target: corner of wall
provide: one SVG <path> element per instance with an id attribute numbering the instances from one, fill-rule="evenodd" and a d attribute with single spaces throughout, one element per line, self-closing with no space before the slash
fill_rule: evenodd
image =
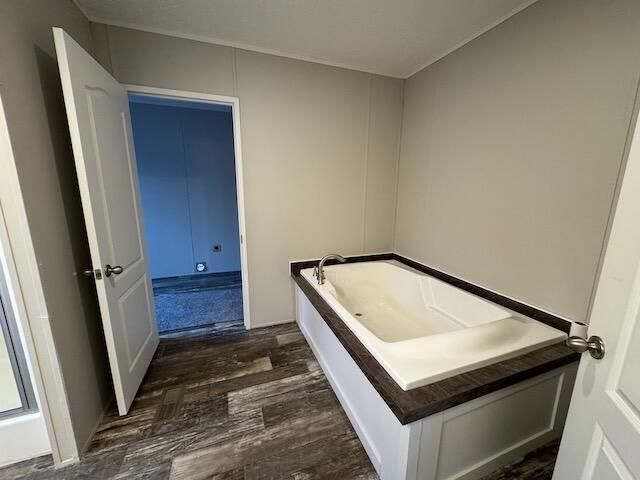
<path id="1" fill-rule="evenodd" d="M 373 74 L 367 74 L 367 84 L 368 92 L 366 130 L 364 150 L 363 186 L 362 213 L 362 224 L 361 253 L 365 254 L 366 248 L 367 226 L 367 203 L 368 181 L 368 171 L 371 130 L 372 108 Z"/>
<path id="2" fill-rule="evenodd" d="M 400 179 L 400 167 L 402 151 L 403 135 L 404 112 L 405 100 L 406 79 L 401 79 L 401 93 L 400 120 L 398 128 L 398 144 L 396 160 L 395 187 L 393 217 L 391 243 L 391 250 L 396 253 L 396 238 L 398 215 L 399 177 Z"/>
<path id="3" fill-rule="evenodd" d="M 109 35 L 109 26 L 101 23 L 90 22 L 90 28 L 92 48 L 92 53 L 95 59 L 108 71 L 113 74 L 113 65 Z"/>

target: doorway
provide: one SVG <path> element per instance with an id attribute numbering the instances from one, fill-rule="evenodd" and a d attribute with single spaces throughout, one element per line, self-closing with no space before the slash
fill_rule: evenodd
<path id="1" fill-rule="evenodd" d="M 239 205 L 234 115 L 233 104 L 153 95 L 136 92 L 128 95 L 136 157 L 139 183 L 158 331 L 166 335 L 199 328 L 215 328 L 221 324 L 246 323 L 243 293 L 242 244 Z"/>
<path id="2" fill-rule="evenodd" d="M 243 320 L 245 328 L 250 327 L 246 242 L 243 238 L 245 229 L 238 98 L 154 88 L 123 85 L 110 75 L 99 63 L 62 29 L 54 26 L 53 31 L 61 78 L 92 264 L 92 274 L 96 287 L 118 409 L 121 416 L 128 412 L 159 343 L 147 246 L 129 105 L 129 95 L 140 95 L 172 100 L 228 105 L 232 112 L 236 181 L 238 226 L 239 230 Z"/>

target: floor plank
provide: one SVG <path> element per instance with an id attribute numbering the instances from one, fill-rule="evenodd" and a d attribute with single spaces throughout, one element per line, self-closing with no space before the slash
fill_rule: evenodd
<path id="1" fill-rule="evenodd" d="M 0 479 L 181 479 L 338 478 L 377 478 L 369 460 L 308 347 L 295 324 L 246 331 L 240 322 L 163 335 L 160 345 L 128 416 L 120 417 L 114 407 L 107 412 L 94 437 L 88 452 L 79 464 L 58 470 L 53 469 L 50 457 L 44 457 L 0 469 Z M 171 419 L 159 419 L 159 410 L 168 390 L 170 396 L 180 395 L 180 408 Z"/>
<path id="2" fill-rule="evenodd" d="M 559 447 L 559 440 L 554 440 L 533 451 L 518 461 L 497 470 L 482 479 L 483 480 L 551 480 Z"/>
<path id="3" fill-rule="evenodd" d="M 164 335 L 144 381 L 128 415 L 121 418 L 114 407 L 107 412 L 94 437 L 87 453 L 77 465 L 55 470 L 49 455 L 0 469 L 0 480 L 155 479 L 205 479 L 248 480 L 271 479 L 378 479 L 362 446 L 308 346 L 295 324 L 245 331 L 242 324 L 237 322 Z M 555 443 L 495 472 L 483 480 L 550 479 L 557 448 Z M 180 407 L 171 418 L 163 420 L 158 415 L 167 391 L 180 393 Z"/>

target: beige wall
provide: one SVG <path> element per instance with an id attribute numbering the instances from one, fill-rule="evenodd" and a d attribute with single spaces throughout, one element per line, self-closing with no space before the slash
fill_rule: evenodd
<path id="1" fill-rule="evenodd" d="M 0 81 L 10 135 L 36 256 L 42 279 L 48 317 L 41 320 L 50 322 L 65 384 L 76 443 L 81 449 L 89 437 L 111 395 L 103 340 L 93 282 L 75 274 L 90 263 L 73 161 L 51 28 L 55 25 L 64 28 L 86 48 L 91 49 L 90 24 L 70 0 L 8 0 L 0 3 Z"/>
<path id="2" fill-rule="evenodd" d="M 633 0 L 541 0 L 511 19 L 407 80 L 399 80 L 171 37 L 89 23 L 71 1 L 11 0 L 0 3 L 0 84 L 55 341 L 62 368 L 77 444 L 84 445 L 111 394 L 93 284 L 75 273 L 90 264 L 50 26 L 61 26 L 98 58 L 123 83 L 240 96 L 252 318 L 254 327 L 293 319 L 293 304 L 287 261 L 334 252 L 353 254 L 386 251 L 394 247 L 398 252 L 478 284 L 571 319 L 585 319 L 627 135 L 639 72 L 640 4 Z M 399 146 L 402 151 L 397 179 Z"/>
<path id="3" fill-rule="evenodd" d="M 460 277 L 572 319 L 585 319 L 631 116 L 639 70 L 640 4 L 633 0 L 540 0 L 536 4 L 406 81 L 403 112 L 403 82 L 399 80 L 187 40 L 96 24 L 90 25 L 71 1 L 10 0 L 0 3 L 0 84 L 49 314 L 71 410 L 75 439 L 82 448 L 111 394 L 93 283 L 75 274 L 90 264 L 50 26 L 61 26 L 90 51 L 124 83 L 239 96 L 241 107 L 252 318 L 254 327 L 293 319 L 293 304 L 287 264 L 290 259 L 313 258 L 332 251 L 353 254 L 394 250 Z M 401 124 L 403 129 L 398 183 L 396 177 Z"/>
<path id="4" fill-rule="evenodd" d="M 640 63 L 640 3 L 635 0 L 542 0 L 406 81 L 405 85 L 395 249 L 400 253 L 480 285 L 573 320 L 585 320 L 633 108 Z"/>
<path id="5" fill-rule="evenodd" d="M 242 145 L 245 181 L 246 221 L 252 327 L 292 320 L 294 316 L 292 290 L 287 263 L 293 259 L 315 258 L 331 252 L 353 254 L 391 250 L 401 109 L 402 81 L 354 71 L 127 29 L 94 24 L 93 31 L 97 54 L 118 80 L 124 83 L 236 96 L 240 99 Z"/>

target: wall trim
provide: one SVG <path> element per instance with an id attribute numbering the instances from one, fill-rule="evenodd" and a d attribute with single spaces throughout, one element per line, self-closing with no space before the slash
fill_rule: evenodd
<path id="1" fill-rule="evenodd" d="M 371 75 L 369 75 L 367 83 L 368 92 L 367 109 L 367 116 L 365 140 L 363 174 L 363 187 L 362 210 L 362 227 L 361 250 L 364 254 L 366 250 L 367 230 L 367 209 L 368 187 L 368 171 L 370 151 L 371 130 L 372 110 L 373 84 L 373 79 Z"/>
<path id="2" fill-rule="evenodd" d="M 256 325 L 255 328 L 260 328 L 269 327 L 291 323 L 295 322 L 295 318 L 291 318 L 287 319 L 281 320 L 275 320 L 270 322 L 264 323 L 259 324 L 261 325 Z"/>
<path id="3" fill-rule="evenodd" d="M 359 65 L 347 64 L 340 62 L 334 62 L 310 56 L 295 54 L 276 49 L 261 47 L 241 42 L 224 40 L 216 37 L 178 32 L 169 28 L 153 27 L 125 21 L 119 21 L 90 15 L 74 0 L 76 5 L 88 19 L 91 23 L 99 23 L 109 26 L 135 30 L 216 45 L 282 57 L 339 68 L 400 79 L 407 79 L 487 32 L 530 6 L 538 0 L 530 0 L 510 11 L 493 22 L 477 31 L 452 47 L 422 63 L 420 67 L 415 68 L 404 74 L 393 73 L 382 69 L 370 68 Z"/>
<path id="4" fill-rule="evenodd" d="M 396 154 L 394 193 L 393 219 L 392 226 L 391 247 L 393 251 L 395 251 L 396 245 L 396 238 L 398 215 L 398 201 L 400 177 L 400 167 L 402 151 L 404 119 L 405 101 L 405 94 L 406 80 L 403 80 L 401 89 L 400 114 L 400 121 L 398 127 L 398 142 Z"/>
<path id="5" fill-rule="evenodd" d="M 103 24 L 109 26 L 134 30 L 204 43 L 225 47 L 270 55 L 332 67 L 394 78 L 403 79 L 408 77 L 379 69 L 369 69 L 365 67 L 352 65 L 324 60 L 313 57 L 288 53 L 275 49 L 258 47 L 240 42 L 228 41 L 212 37 L 200 35 L 180 33 L 169 29 L 152 27 L 147 26 L 134 23 L 122 22 L 96 17 L 89 17 L 90 22 Z"/>

